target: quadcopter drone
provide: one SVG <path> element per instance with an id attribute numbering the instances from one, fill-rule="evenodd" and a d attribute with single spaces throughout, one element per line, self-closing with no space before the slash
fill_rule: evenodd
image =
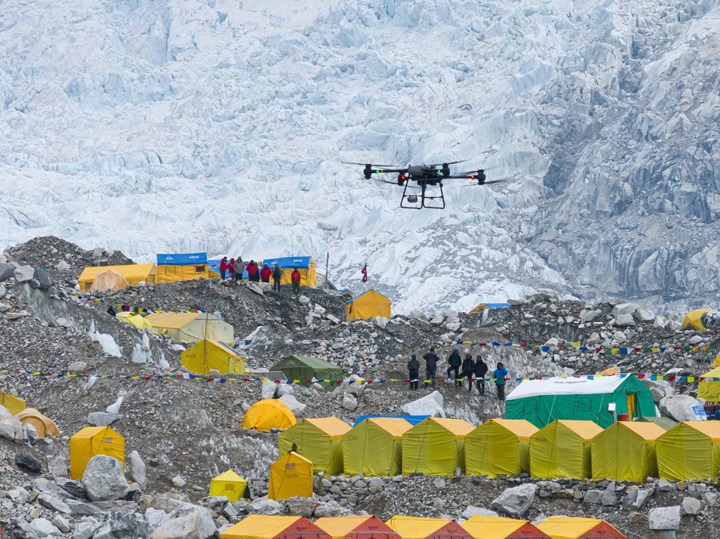
<path id="1" fill-rule="evenodd" d="M 377 181 L 404 187 L 400 204 L 400 208 L 419 209 L 445 209 L 445 202 L 443 188 L 443 180 L 466 179 L 476 180 L 478 186 L 496 183 L 504 180 L 486 181 L 486 176 L 483 169 L 474 171 L 451 174 L 450 166 L 464 161 L 454 161 L 440 164 L 409 165 L 404 168 L 396 166 L 375 165 L 355 162 L 345 162 L 343 163 L 364 166 L 363 173 L 366 180 L 370 180 L 373 174 L 382 174 L 397 173 L 397 180 L 393 181 L 377 178 Z M 419 193 L 412 192 L 415 189 L 420 189 Z M 428 186 L 434 187 L 428 191 Z M 417 185 L 411 185 L 412 181 Z"/>

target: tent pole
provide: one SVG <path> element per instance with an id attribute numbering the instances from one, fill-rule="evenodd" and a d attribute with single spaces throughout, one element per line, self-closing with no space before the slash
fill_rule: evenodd
<path id="1" fill-rule="evenodd" d="M 328 278 L 329 274 L 329 250 L 326 254 L 326 263 L 325 282 L 325 288 L 327 289 L 329 288 L 328 284 L 329 284 Z"/>

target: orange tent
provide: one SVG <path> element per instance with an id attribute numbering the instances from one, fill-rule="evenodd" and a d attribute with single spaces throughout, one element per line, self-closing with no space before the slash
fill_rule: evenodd
<path id="1" fill-rule="evenodd" d="M 316 520 L 315 524 L 330 535 L 334 539 L 400 539 L 400 535 L 391 528 L 375 516 L 370 515 L 366 516 L 324 517 Z"/>
<path id="2" fill-rule="evenodd" d="M 304 517 L 292 516 L 284 516 L 250 515 L 240 522 L 222 532 L 221 539 L 331 539 L 329 535 Z"/>
<path id="3" fill-rule="evenodd" d="M 403 516 L 395 516 L 387 521 L 387 525 L 399 534 L 402 539 L 473 539 L 471 535 L 459 525 L 456 521 L 447 519 Z"/>
<path id="4" fill-rule="evenodd" d="M 536 526 L 553 539 L 627 539 L 627 537 L 612 526 L 603 520 L 590 518 L 554 516 L 546 519 Z"/>
<path id="5" fill-rule="evenodd" d="M 511 518 L 476 515 L 471 518 L 462 524 L 462 527 L 472 535 L 474 539 L 550 539 L 549 537 L 530 522 Z"/>

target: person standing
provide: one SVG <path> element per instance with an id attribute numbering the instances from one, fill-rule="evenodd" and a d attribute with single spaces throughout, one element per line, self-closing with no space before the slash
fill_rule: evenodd
<path id="1" fill-rule="evenodd" d="M 411 355 L 411 359 L 407 364 L 409 380 L 409 386 L 410 390 L 418 390 L 419 379 L 418 381 L 420 364 L 416 357 L 416 353 Z"/>
<path id="2" fill-rule="evenodd" d="M 231 281 L 235 279 L 235 259 L 231 258 L 227 265 L 227 269 L 229 273 L 229 277 Z"/>
<path id="3" fill-rule="evenodd" d="M 476 384 L 478 391 L 480 395 L 485 395 L 485 377 L 488 371 L 488 365 L 484 361 L 481 355 L 478 354 L 475 366 L 475 372 Z"/>
<path id="4" fill-rule="evenodd" d="M 291 275 L 291 281 L 293 294 L 297 297 L 300 293 L 300 289 L 301 275 L 298 269 L 295 267 Z"/>
<path id="5" fill-rule="evenodd" d="M 258 271 L 258 267 L 256 262 L 252 258 L 247 267 L 248 277 L 249 281 L 253 282 L 257 282 L 259 278 Z"/>
<path id="6" fill-rule="evenodd" d="M 454 374 L 455 387 L 460 387 L 461 383 L 459 380 L 459 375 L 460 369 L 462 362 L 459 351 L 456 347 L 448 357 L 448 362 L 449 366 L 447 369 L 447 377 L 451 379 L 451 373 L 455 373 Z"/>
<path id="7" fill-rule="evenodd" d="M 428 353 L 426 353 L 423 357 L 426 363 L 426 377 L 425 384 L 430 383 L 434 388 L 435 384 L 435 380 L 437 369 L 437 364 L 439 361 L 439 357 L 435 353 L 434 348 L 431 347 Z"/>
<path id="8" fill-rule="evenodd" d="M 498 399 L 499 401 L 504 402 L 505 400 L 505 389 L 506 379 L 508 375 L 508 371 L 501 362 L 498 362 L 496 370 L 493 372 L 493 376 L 497 391 Z"/>
<path id="9" fill-rule="evenodd" d="M 274 265 L 272 272 L 273 282 L 273 291 L 277 290 L 279 293 L 281 289 L 282 270 L 277 262 Z"/>
<path id="10" fill-rule="evenodd" d="M 234 265 L 234 271 L 235 281 L 241 281 L 244 271 L 244 265 L 243 261 L 241 257 L 238 257 Z"/>
<path id="11" fill-rule="evenodd" d="M 468 386 L 468 391 L 472 391 L 474 371 L 475 371 L 475 363 L 470 352 L 467 349 L 465 352 L 465 357 L 462 364 L 462 377 L 467 380 Z"/>
<path id="12" fill-rule="evenodd" d="M 270 278 L 272 274 L 272 271 L 267 264 L 264 264 L 261 270 L 260 271 L 260 277 L 263 283 L 268 283 L 270 282 Z"/>
<path id="13" fill-rule="evenodd" d="M 225 256 L 221 258 L 220 265 L 219 266 L 221 279 L 225 281 L 227 271 L 228 269 L 228 261 L 226 256 Z"/>

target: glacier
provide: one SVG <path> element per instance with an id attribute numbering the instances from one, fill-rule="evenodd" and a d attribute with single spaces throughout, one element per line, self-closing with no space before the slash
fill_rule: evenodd
<path id="1" fill-rule="evenodd" d="M 310 254 L 323 275 L 329 252 L 329 277 L 337 286 L 358 292 L 370 286 L 393 297 L 396 312 L 445 309 L 468 310 L 481 301 L 503 301 L 544 289 L 583 299 L 621 295 L 663 311 L 716 302 L 720 285 L 718 238 L 720 79 L 715 65 L 720 45 L 720 8 L 714 1 L 670 2 L 666 0 L 583 3 L 555 0 L 526 5 L 505 0 L 483 2 L 436 0 L 296 0 L 192 0 L 44 1 L 12 0 L 0 12 L 0 214 L 0 248 L 41 235 L 56 235 L 89 249 L 98 246 L 120 249 L 137 261 L 153 261 L 155 253 L 197 251 L 248 258 Z M 489 178 L 506 182 L 482 187 L 446 183 L 447 210 L 400 210 L 400 188 L 362 179 L 362 171 L 341 161 L 404 164 L 468 159 L 461 169 L 485 168 Z M 359 270 L 367 263 L 371 280 L 362 285 Z"/>

